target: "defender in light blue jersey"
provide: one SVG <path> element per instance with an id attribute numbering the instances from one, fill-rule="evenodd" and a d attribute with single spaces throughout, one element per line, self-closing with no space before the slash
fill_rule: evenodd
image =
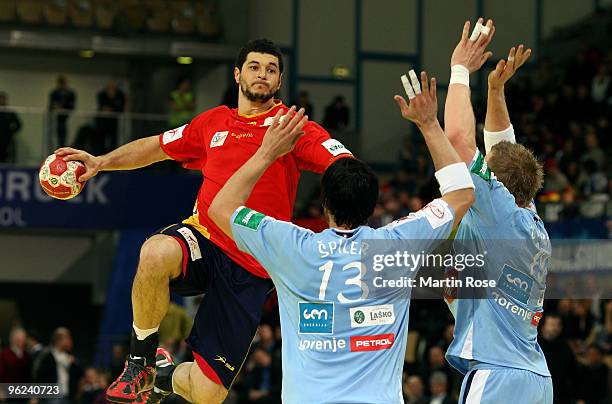
<path id="1" fill-rule="evenodd" d="M 299 135 L 300 126 L 296 117 L 282 120 L 277 115 L 258 152 L 228 181 L 210 206 L 209 215 L 221 229 L 234 239 L 240 249 L 251 254 L 266 268 L 277 288 L 281 319 L 283 371 L 283 402 L 311 404 L 322 403 L 402 403 L 401 376 L 407 336 L 410 288 L 398 288 L 376 297 L 362 280 L 369 270 L 361 262 L 362 240 L 413 240 L 415 250 L 429 252 L 443 239 L 448 237 L 473 200 L 473 184 L 466 167 L 446 138 L 436 118 L 437 105 L 434 78 L 430 89 L 426 74 L 422 72 L 421 83 L 411 83 L 420 95 L 413 94 L 409 106 L 402 97 L 395 96 L 403 116 L 417 124 L 422 132 L 437 169 L 436 176 L 441 186 L 442 198 L 434 200 L 422 210 L 382 228 L 374 229 L 363 225 L 373 212 L 378 196 L 378 182 L 374 173 L 364 162 L 349 158 L 338 160 L 327 169 L 322 178 L 323 203 L 330 229 L 317 233 L 264 215 L 244 206 L 254 185 L 263 172 L 277 159 L 289 151 Z M 412 276 L 416 273 L 405 269 L 405 276 Z"/>
<path id="2" fill-rule="evenodd" d="M 542 313 L 546 277 L 551 251 L 550 242 L 542 221 L 536 213 L 533 200 L 542 183 L 543 169 L 531 152 L 524 147 L 516 144 L 504 97 L 504 84 L 527 59 L 531 51 L 524 52 L 522 44 L 518 49 L 512 48 L 507 61 L 501 60 L 488 78 L 489 86 L 485 133 L 486 158 L 477 150 L 475 138 L 475 124 L 470 98 L 469 84 L 451 79 L 446 104 L 445 115 L 446 133 L 458 153 L 469 165 L 475 185 L 476 201 L 462 220 L 455 237 L 455 247 L 488 253 L 484 277 L 498 281 L 496 286 L 485 297 L 477 299 L 456 299 L 447 295 L 447 302 L 456 319 L 454 337 L 446 355 L 450 364 L 466 375 L 461 390 L 460 403 L 530 403 L 547 404 L 553 401 L 552 382 L 544 355 L 537 342 L 537 326 Z M 464 28 L 464 34 L 453 54 L 451 64 L 453 72 L 462 70 L 472 72 L 480 69 L 481 63 L 470 56 L 469 49 L 475 45 L 467 36 L 469 21 Z"/>

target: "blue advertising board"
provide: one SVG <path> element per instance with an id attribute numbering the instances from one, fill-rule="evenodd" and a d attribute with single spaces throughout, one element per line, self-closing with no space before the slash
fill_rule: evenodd
<path id="1" fill-rule="evenodd" d="M 25 168 L 2 167 L 0 171 L 0 228 L 60 228 L 83 229 L 118 229 L 161 226 L 177 222 L 185 218 L 191 213 L 202 179 L 201 175 L 184 171 L 175 173 L 152 170 L 142 170 L 119 172 L 104 172 L 89 180 L 80 195 L 68 201 L 56 200 L 48 196 L 39 185 L 37 168 Z"/>

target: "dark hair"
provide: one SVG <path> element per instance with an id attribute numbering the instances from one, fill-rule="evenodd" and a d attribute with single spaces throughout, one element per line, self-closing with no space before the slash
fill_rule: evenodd
<path id="1" fill-rule="evenodd" d="M 323 175 L 321 180 L 323 205 L 333 217 L 336 225 L 341 226 L 346 226 L 352 229 L 364 224 L 373 212 L 378 198 L 379 188 L 377 176 L 367 164 L 357 159 L 351 158 L 341 158 L 330 165 Z"/>
<path id="2" fill-rule="evenodd" d="M 270 40 L 266 38 L 261 38 L 250 41 L 241 48 L 238 54 L 235 62 L 235 66 L 240 70 L 245 62 L 249 53 L 254 52 L 273 55 L 278 58 L 280 74 L 283 72 L 283 59 L 281 51 L 279 47 L 275 43 Z"/>
<path id="3" fill-rule="evenodd" d="M 525 207 L 533 200 L 538 190 L 542 187 L 544 174 L 542 166 L 533 153 L 523 145 L 502 141 L 492 147 L 487 163 L 499 181 L 502 182 L 514 197 L 518 206 Z"/>

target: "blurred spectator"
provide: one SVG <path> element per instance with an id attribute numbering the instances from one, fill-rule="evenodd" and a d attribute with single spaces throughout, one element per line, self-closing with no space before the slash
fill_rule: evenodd
<path id="1" fill-rule="evenodd" d="M 0 92 L 0 163 L 5 162 L 15 162 L 15 145 L 14 136 L 20 131 L 22 124 L 17 114 L 8 108 L 8 96 L 5 92 Z"/>
<path id="2" fill-rule="evenodd" d="M 126 96 L 119 87 L 119 82 L 115 79 L 110 79 L 105 86 L 97 95 L 97 109 L 99 114 L 96 120 L 96 139 L 91 153 L 95 155 L 103 154 L 116 148 L 118 144 L 118 137 L 119 123 L 118 114 L 125 112 Z"/>
<path id="3" fill-rule="evenodd" d="M 78 385 L 81 375 L 81 371 L 77 361 L 71 353 L 73 346 L 73 340 L 70 331 L 66 328 L 60 327 L 55 329 L 52 335 L 50 347 L 45 349 L 38 357 L 33 369 L 33 378 L 36 383 L 58 383 L 63 396 L 62 400 L 53 402 L 63 403 L 67 403 L 74 400 L 78 392 Z"/>
<path id="4" fill-rule="evenodd" d="M 567 187 L 563 192 L 561 196 L 561 200 L 563 207 L 559 214 L 559 218 L 566 220 L 570 220 L 574 219 L 580 215 L 579 206 L 576 200 L 576 193 L 573 187 Z"/>
<path id="5" fill-rule="evenodd" d="M 26 349 L 27 335 L 23 328 L 18 327 L 11 330 L 9 340 L 9 346 L 0 351 L 0 383 L 17 383 L 30 382 L 31 368 L 31 358 Z"/>
<path id="6" fill-rule="evenodd" d="M 177 128 L 191 121 L 195 114 L 195 97 L 192 88 L 192 83 L 190 79 L 183 77 L 178 80 L 175 88 L 169 95 L 169 103 L 170 111 L 168 125 L 169 128 Z"/>
<path id="7" fill-rule="evenodd" d="M 446 374 L 437 370 L 436 372 L 433 372 L 429 380 L 430 384 L 431 396 L 430 404 L 452 404 L 457 402 L 448 395 L 448 379 Z"/>
<path id="8" fill-rule="evenodd" d="M 553 313 L 544 316 L 541 323 L 540 333 L 538 339 L 541 348 L 545 355 L 549 370 L 552 376 L 555 403 L 560 404 L 570 404 L 575 393 L 576 361 L 572 351 L 567 341 L 561 336 L 562 330 L 561 316 Z"/>
<path id="9" fill-rule="evenodd" d="M 558 168 L 556 163 L 553 159 L 549 159 L 544 165 L 547 174 L 545 178 L 542 192 L 547 193 L 555 193 L 559 196 L 563 190 L 568 187 L 569 183 L 566 177 Z"/>
<path id="10" fill-rule="evenodd" d="M 576 374 L 577 380 L 577 398 L 586 404 L 600 404 L 609 403 L 609 370 L 604 361 L 604 357 L 602 349 L 596 345 L 592 345 L 588 347 L 585 363 L 580 365 Z"/>
<path id="11" fill-rule="evenodd" d="M 123 370 L 125 365 L 125 361 L 128 353 L 127 348 L 124 344 L 118 343 L 113 345 L 112 349 L 111 370 L 111 379 L 114 380 L 121 374 Z"/>
<path id="12" fill-rule="evenodd" d="M 105 389 L 107 386 L 102 383 L 102 378 L 97 369 L 93 367 L 88 367 L 84 372 L 84 376 L 81 381 L 79 387 L 78 400 L 80 404 L 93 404 L 99 401 L 101 395 L 105 399 Z"/>
<path id="13" fill-rule="evenodd" d="M 598 104 L 609 104 L 612 96 L 612 86 L 610 86 L 611 79 L 606 66 L 603 62 L 598 66 L 598 70 L 592 81 L 591 88 L 591 95 L 594 102 Z"/>
<path id="14" fill-rule="evenodd" d="M 604 162 L 606 158 L 604 151 L 599 147 L 599 141 L 596 133 L 593 128 L 590 128 L 585 137 L 585 141 L 586 151 L 582 156 L 580 160 L 582 164 L 589 160 L 593 161 L 596 165 L 598 170 L 604 166 Z"/>
<path id="15" fill-rule="evenodd" d="M 329 227 L 324 217 L 323 209 L 319 200 L 310 202 L 306 214 L 294 220 L 294 223 L 299 226 L 309 229 L 315 232 L 321 232 Z"/>
<path id="16" fill-rule="evenodd" d="M 323 125 L 326 129 L 330 130 L 334 130 L 343 129 L 347 128 L 349 124 L 349 109 L 345 101 L 343 96 L 338 95 L 333 99 L 332 103 L 327 106 L 325 110 L 323 121 Z"/>
<path id="17" fill-rule="evenodd" d="M 426 404 L 430 401 L 425 397 L 424 392 L 424 387 L 423 382 L 419 376 L 415 375 L 409 376 L 404 372 L 403 383 L 403 388 L 404 404 Z"/>
<path id="18" fill-rule="evenodd" d="M 33 364 L 36 360 L 36 359 L 43 349 L 43 345 L 40 341 L 38 331 L 30 329 L 27 335 L 27 350 L 30 356 Z"/>
<path id="19" fill-rule="evenodd" d="M 56 88 L 52 90 L 49 96 L 49 105 L 50 117 L 49 115 L 50 140 L 54 135 L 57 139 L 57 146 L 61 147 L 66 145 L 67 131 L 67 122 L 70 111 L 74 110 L 76 101 L 76 95 L 74 91 L 68 87 L 65 76 L 59 76 L 57 79 L 57 83 Z"/>
<path id="20" fill-rule="evenodd" d="M 301 90 L 298 95 L 298 99 L 296 103 L 294 103 L 298 109 L 300 108 L 304 108 L 305 110 L 305 115 L 308 115 L 309 119 L 310 120 L 314 120 L 314 109 L 312 104 L 310 100 L 309 94 L 307 91 Z"/>
<path id="21" fill-rule="evenodd" d="M 584 171 L 579 178 L 578 185 L 583 195 L 588 197 L 589 196 L 597 194 L 603 194 L 607 193 L 608 183 L 608 179 L 604 173 L 600 171 L 595 160 L 589 159 L 583 162 Z"/>
<path id="22" fill-rule="evenodd" d="M 427 362 L 422 365 L 420 373 L 422 379 L 430 381 L 430 389 L 432 386 L 431 379 L 435 372 L 440 372 L 445 375 L 444 385 L 445 391 L 447 387 L 449 392 L 453 387 L 453 381 L 458 375 L 456 371 L 452 370 L 445 358 L 445 353 L 441 346 L 434 345 L 429 348 Z M 434 391 L 430 390 L 430 391 L 432 398 L 435 396 Z M 435 381 L 439 382 L 441 381 L 438 377 Z M 437 383 L 436 387 L 440 387 Z"/>

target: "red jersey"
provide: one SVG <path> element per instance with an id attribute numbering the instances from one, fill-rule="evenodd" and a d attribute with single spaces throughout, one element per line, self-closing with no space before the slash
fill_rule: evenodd
<path id="1" fill-rule="evenodd" d="M 254 115 L 241 115 L 237 110 L 222 106 L 207 111 L 199 115 L 188 124 L 161 134 L 159 138 L 161 147 L 165 153 L 173 159 L 182 162 L 184 167 L 203 171 L 204 180 L 197 196 L 195 215 L 183 222 L 194 226 L 220 248 L 235 262 L 256 276 L 268 278 L 267 272 L 253 257 L 239 250 L 234 241 L 221 231 L 207 215 L 208 209 L 214 197 L 225 183 L 258 149 L 268 128 L 279 109 L 288 110 L 286 106 L 279 102 L 266 112 Z M 308 122 L 303 129 L 305 133 L 298 141 L 293 151 L 274 162 L 262 176 L 255 186 L 246 204 L 251 208 L 267 215 L 286 221 L 291 219 L 301 169 L 321 173 L 337 158 L 345 157 L 351 153 L 339 142 L 331 138 L 328 132 L 314 122 Z"/>

